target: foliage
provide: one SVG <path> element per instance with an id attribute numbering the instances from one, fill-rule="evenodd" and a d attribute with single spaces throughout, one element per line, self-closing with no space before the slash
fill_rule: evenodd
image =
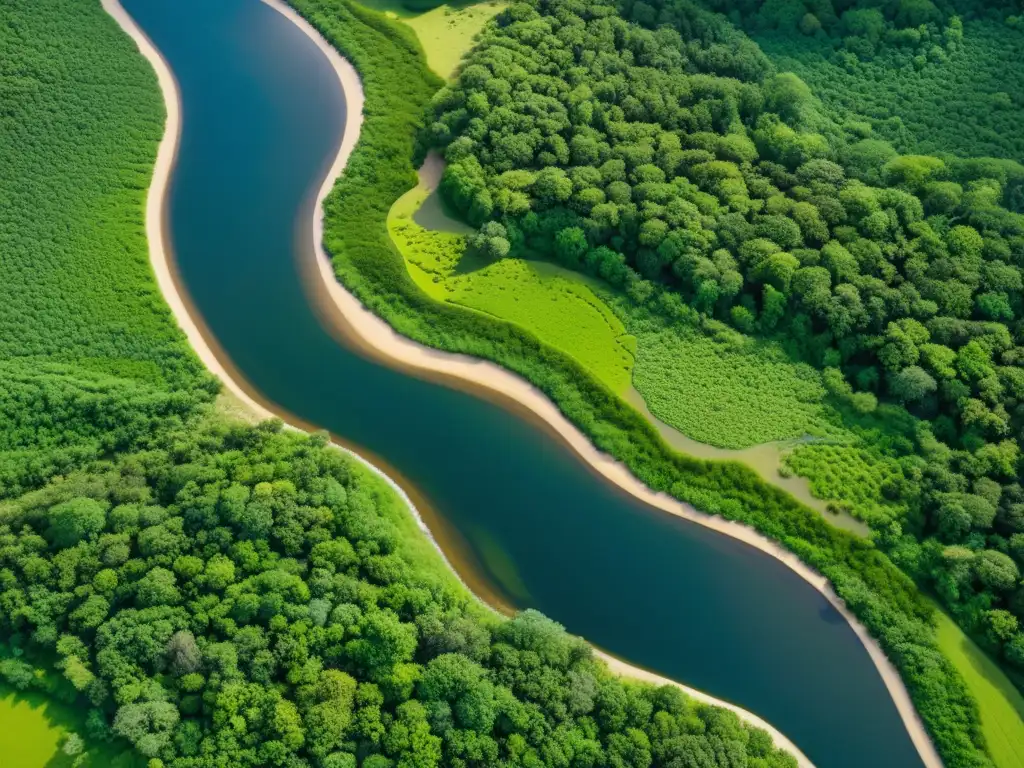
<path id="1" fill-rule="evenodd" d="M 637 359 L 633 378 L 637 389 L 657 417 L 700 442 L 735 449 L 763 443 L 804 437 L 809 434 L 825 435 L 832 430 L 821 403 L 826 393 L 817 371 L 805 364 L 794 366 L 779 346 L 760 343 L 723 326 L 715 337 L 699 329 L 664 325 L 654 318 L 642 323 L 633 321 L 629 326 L 637 335 Z"/>
<path id="2" fill-rule="evenodd" d="M 805 80 L 838 122 L 869 121 L 875 135 L 892 143 L 902 153 L 951 153 L 965 157 L 993 156 L 1024 160 L 1024 122 L 1020 118 L 1024 88 L 1024 34 L 1000 21 L 978 20 L 965 23 L 962 44 L 957 50 L 932 58 L 924 66 L 901 48 L 882 51 L 870 61 L 862 61 L 833 48 L 829 41 L 771 32 L 757 32 L 757 41 L 780 69 L 791 70 Z"/>
<path id="3" fill-rule="evenodd" d="M 1024 698 L 1000 672 L 990 659 L 973 643 L 967 638 L 951 620 L 942 614 L 938 614 L 938 637 L 940 646 L 948 657 L 955 659 L 958 668 L 969 671 L 965 675 L 968 687 L 979 703 L 982 728 L 995 764 L 1011 768 L 1019 768 L 1024 765 Z"/>
<path id="4" fill-rule="evenodd" d="M 163 126 L 163 108 L 152 73 L 114 23 L 91 3 L 13 0 L 0 11 L 0 177 L 18 182 L 5 184 L 0 212 L 0 498 L 13 495 L 107 452 L 144 447 L 153 430 L 183 423 L 216 389 L 191 352 L 160 297 L 148 262 L 144 228 L 144 199 Z"/>
<path id="5" fill-rule="evenodd" d="M 628 389 L 633 363 L 632 350 L 635 342 L 609 307 L 575 274 L 548 263 L 503 258 L 489 264 L 490 259 L 467 249 L 466 236 L 423 228 L 413 214 L 424 197 L 424 191 L 418 187 L 395 202 L 388 219 L 388 227 L 393 241 L 408 263 L 411 276 L 423 290 L 434 298 L 481 311 L 524 328 L 543 342 L 571 356 L 617 393 Z"/>
<path id="6" fill-rule="evenodd" d="M 0 507 L 0 574 L 4 574 L 0 630 L 25 658 L 53 656 L 77 699 L 89 707 L 90 733 L 122 736 L 144 756 L 173 768 L 311 765 L 320 768 L 362 763 L 431 766 L 476 763 L 541 766 L 558 752 L 591 765 L 686 761 L 702 754 L 709 765 L 793 766 L 796 762 L 728 712 L 691 703 L 677 688 L 623 683 L 592 657 L 590 647 L 533 611 L 505 621 L 477 606 L 435 555 L 427 568 L 416 553 L 419 533 L 389 487 L 351 459 L 326 445 L 326 438 L 281 433 L 279 422 L 259 426 L 211 425 L 198 433 L 168 435 L 165 446 L 121 458 L 104 471 L 76 474 Z M 0 666 L 0 674 L 17 679 L 17 665 Z"/>
<path id="7" fill-rule="evenodd" d="M 881 396 L 921 418 L 898 443 L 873 472 L 849 472 L 845 479 L 879 479 L 878 491 L 906 514 L 881 539 L 915 578 L 935 589 L 962 624 L 1009 664 L 1024 667 L 1018 577 L 994 584 L 971 575 L 989 552 L 1004 552 L 1011 535 L 1024 533 L 1024 495 L 1018 482 L 1024 391 L 1021 288 L 1024 278 L 1024 166 L 1008 160 L 902 155 L 854 127 L 840 128 L 821 112 L 808 86 L 791 73 L 771 74 L 746 47 L 702 57 L 714 47 L 692 31 L 706 16 L 682 0 L 580 6 L 568 0 L 536 0 L 515 5 L 497 17 L 453 84 L 438 92 L 428 135 L 449 161 L 440 188 L 446 200 L 474 225 L 501 226 L 514 253 L 539 252 L 619 286 L 635 301 L 675 322 L 717 317 L 744 332 L 783 338 L 791 354 L 820 368 L 829 393 L 855 410 L 872 411 Z M 790 465 L 818 473 L 811 481 L 824 490 L 826 448 L 807 449 Z M 648 384 L 653 408 L 668 412 L 673 396 L 666 371 Z M 941 544 L 965 545 L 980 558 L 974 565 L 925 554 Z M 786 404 L 774 420 L 790 419 L 801 409 Z M 794 428 L 764 419 L 765 434 Z M 851 492 L 873 498 L 868 484 Z M 877 503 L 861 515 L 877 519 Z"/>
<path id="8" fill-rule="evenodd" d="M 425 70 L 415 48 L 408 45 L 400 28 L 341 0 L 296 0 L 295 4 L 357 68 L 363 77 L 367 100 L 366 119 L 349 167 L 326 202 L 325 241 L 340 279 L 367 305 L 402 333 L 429 345 L 491 359 L 525 376 L 549 396 L 604 451 L 623 461 L 642 482 L 710 512 L 743 522 L 779 541 L 824 574 L 882 645 L 903 676 L 918 709 L 948 766 L 989 766 L 979 729 L 977 710 L 956 671 L 938 649 L 928 607 L 912 583 L 874 546 L 833 528 L 812 511 L 759 480 L 752 471 L 735 464 L 696 461 L 672 452 L 643 418 L 571 360 L 509 324 L 433 300 L 417 288 L 387 236 L 386 221 L 389 206 L 416 183 L 411 158 L 416 159 L 414 134 L 437 83 Z M 759 78 L 769 67 L 731 32 L 699 15 L 689 18 L 703 43 L 687 44 L 699 66 L 710 66 L 714 58 L 725 58 L 736 72 Z M 565 185 L 553 177 L 550 195 Z M 682 310 L 686 306 L 677 300 L 666 305 Z M 562 248 L 572 247 L 572 237 L 566 237 Z M 561 78 L 550 78 L 555 89 Z"/>
<path id="9" fill-rule="evenodd" d="M 215 390 L 175 329 L 148 272 L 139 213 L 142 183 L 128 196 L 119 184 L 152 162 L 159 121 L 132 123 L 154 105 L 155 82 L 136 77 L 146 65 L 96 3 L 5 5 L 3 33 L 22 37 L 18 48 L 40 44 L 48 55 L 26 65 L 26 87 L 73 141 L 83 132 L 104 151 L 107 175 L 67 190 L 63 150 L 50 144 L 28 186 L 62 190 L 61 206 L 18 209 L 28 231 L 42 223 L 54 226 L 52 253 L 62 254 L 61 232 L 80 228 L 100 197 L 134 216 L 121 244 L 94 255 L 106 283 L 93 287 L 70 252 L 53 280 L 68 293 L 58 302 L 49 277 L 34 289 L 45 312 L 24 322 L 33 331 L 0 362 L 0 447 L 7 500 L 0 507 L 0 678 L 26 695 L 40 692 L 72 703 L 85 714 L 84 730 L 66 735 L 58 761 L 85 767 L 91 754 L 108 765 L 125 764 L 113 751 L 99 755 L 86 744 L 130 742 L 151 768 L 215 766 L 356 766 L 421 766 L 481 764 L 540 765 L 560 754 L 586 765 L 705 760 L 710 765 L 792 766 L 793 758 L 773 749 L 767 734 L 745 727 L 732 713 L 689 702 L 678 689 L 623 683 L 592 658 L 589 647 L 535 612 L 506 621 L 477 607 L 439 558 L 391 489 L 357 462 L 326 446 L 326 436 L 282 435 L 279 421 L 254 427 L 220 422 L 200 406 Z M 4 251 L 3 269 L 28 276 L 31 257 L 51 255 L 44 239 L 33 248 Z M 77 312 L 97 325 L 78 339 L 67 320 Z M 418 57 L 414 38 L 400 35 L 388 41 Z M 123 304 L 104 309 L 104 291 L 124 290 Z M 50 98 L 75 87 L 96 101 Z M 0 310 L 7 327 L 22 306 L 14 302 Z M 106 145 L 108 128 L 123 146 Z M 0 157 L 21 151 L 8 143 Z"/>
<path id="10" fill-rule="evenodd" d="M 775 30 L 793 37 L 801 35 L 827 41 L 854 58 L 870 58 L 880 51 L 900 49 L 908 56 L 931 56 L 957 50 L 962 35 L 962 22 L 956 14 L 961 11 L 946 0 L 900 0 L 882 3 L 815 0 L 710 0 L 709 6 L 715 10 L 727 14 L 732 21 L 754 33 L 763 30 Z"/>

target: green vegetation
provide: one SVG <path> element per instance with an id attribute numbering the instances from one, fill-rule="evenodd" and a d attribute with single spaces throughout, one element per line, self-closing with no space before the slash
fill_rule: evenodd
<path id="1" fill-rule="evenodd" d="M 21 692 L 0 685 L 0 750 L 5 768 L 106 768 L 142 768 L 146 763 L 131 748 L 124 745 L 98 745 L 85 743 L 78 734 L 85 732 L 83 716 L 77 708 L 55 700 L 52 696 L 36 692 Z M 40 669 L 43 679 L 52 678 L 52 674 Z"/>
<path id="2" fill-rule="evenodd" d="M 490 19 L 505 7 L 505 3 L 494 0 L 483 2 L 458 2 L 446 3 L 429 0 L 422 2 L 415 0 L 359 0 L 362 5 L 401 20 L 415 31 L 424 51 L 428 66 L 441 77 L 447 78 L 453 74 L 463 56 L 470 50 L 476 37 Z"/>
<path id="3" fill-rule="evenodd" d="M 795 36 L 774 32 L 759 32 L 755 37 L 779 69 L 796 72 L 811 88 L 837 122 L 868 120 L 876 135 L 891 142 L 900 153 L 951 153 L 963 156 L 995 156 L 1024 160 L 1024 122 L 1020 118 L 1024 95 L 1024 32 L 1001 21 L 977 20 L 964 23 L 962 44 L 955 50 L 921 64 L 902 49 L 885 49 L 869 61 L 860 60 L 843 51 L 835 51 L 829 39 Z"/>
<path id="4" fill-rule="evenodd" d="M 32 2 L 13 0 L 0 13 L 0 176 L 6 180 L 0 212 L 0 469 L 0 498 L 16 494 L 111 450 L 145 447 L 154 431 L 182 423 L 198 404 L 211 398 L 209 382 L 161 300 L 149 268 L 143 225 L 144 196 L 162 129 L 163 109 L 153 74 L 134 60 L 134 48 L 111 20 L 87 3 Z"/>
<path id="5" fill-rule="evenodd" d="M 0 630 L 21 654 L 0 661 L 0 674 L 16 687 L 31 687 L 39 679 L 30 660 L 42 652 L 54 655 L 67 692 L 88 701 L 87 734 L 96 741 L 117 734 L 144 756 L 175 767 L 309 765 L 325 768 L 361 764 L 431 766 L 503 761 L 539 766 L 550 753 L 586 755 L 588 764 L 694 760 L 720 747 L 757 766 L 793 766 L 793 758 L 773 750 L 766 734 L 747 728 L 731 713 L 692 704 L 678 689 L 623 683 L 592 657 L 589 647 L 535 612 L 503 620 L 472 600 L 420 533 L 410 515 L 383 481 L 318 438 L 284 433 L 273 422 L 256 427 L 218 424 L 167 436 L 167 444 L 67 478 L 0 507 L 0 572 L 6 575 Z"/>
<path id="6" fill-rule="evenodd" d="M 38 768 L 47 764 L 59 751 L 66 732 L 39 711 L 49 703 L 45 698 L 37 695 L 36 701 L 30 701 L 5 688 L 0 687 L 0 723 L 4 724 L 0 732 L 0 754 L 5 755 L 5 765 L 9 762 L 12 768 Z"/>
<path id="7" fill-rule="evenodd" d="M 979 704 L 983 732 L 996 765 L 1007 768 L 1019 768 L 1024 765 L 1024 698 L 992 661 L 947 617 L 940 613 L 938 617 L 938 639 L 943 652 L 963 671 L 968 688 Z"/>
<path id="8" fill-rule="evenodd" d="M 912 583 L 873 545 L 836 529 L 780 491 L 765 485 L 753 471 L 734 463 L 697 461 L 670 451 L 651 425 L 571 358 L 542 343 L 521 328 L 451 304 L 435 301 L 417 287 L 387 233 L 387 214 L 394 202 L 417 184 L 414 166 L 424 155 L 416 140 L 424 111 L 440 83 L 423 65 L 419 46 L 402 27 L 345 0 L 296 0 L 295 4 L 360 71 L 367 93 L 367 117 L 349 167 L 326 202 L 326 241 L 340 279 L 371 309 L 386 319 L 401 333 L 433 346 L 491 359 L 525 376 L 557 402 L 564 413 L 592 438 L 597 447 L 621 459 L 641 481 L 707 511 L 747 523 L 787 546 L 828 577 L 842 597 L 876 637 L 902 673 L 918 709 L 949 766 L 988 766 L 976 705 L 953 666 L 939 651 L 931 618 L 933 611 Z M 702 67 L 721 60 L 732 73 L 752 77 L 771 68 L 737 32 L 698 13 L 691 27 L 700 34 L 685 50 Z M 508 29 L 515 14 L 534 14 L 533 8 L 516 4 L 486 34 L 480 51 L 489 50 L 491 36 Z M 498 230 L 489 227 L 477 247 L 492 254 L 514 244 Z M 663 290 L 656 302 L 688 318 L 684 303 Z M 617 25 L 614 10 L 592 2 L 587 8 L 607 16 L 606 23 Z M 465 66 L 461 77 L 487 81 L 482 67 Z M 626 36 L 642 48 L 650 37 L 631 28 Z M 525 57 L 538 51 L 537 40 L 520 46 L 517 54 Z M 551 76 L 544 82 L 558 94 L 565 80 Z M 560 121 L 553 96 L 544 106 Z M 533 24 L 534 33 L 544 36 L 547 22 Z M 710 113 L 710 105 L 693 113 L 698 116 Z M 673 35 L 659 32 L 659 39 L 677 40 Z M 531 77 L 524 69 L 516 76 Z"/>
<path id="9" fill-rule="evenodd" d="M 615 392 L 623 392 L 629 387 L 635 339 L 627 335 L 624 326 L 616 316 L 577 275 L 549 263 L 518 260 L 484 261 L 467 249 L 466 235 L 434 231 L 419 225 L 416 215 L 427 193 L 422 187 L 417 187 L 398 200 L 389 214 L 388 225 L 392 239 L 406 260 L 413 280 L 432 298 L 478 310 L 522 327 L 545 343 L 571 356 Z"/>
<path id="10" fill-rule="evenodd" d="M 447 202 L 480 229 L 476 247 L 489 258 L 537 252 L 604 279 L 668 322 L 707 330 L 717 319 L 743 332 L 782 339 L 790 356 L 822 369 L 822 383 L 846 421 L 885 438 L 869 449 L 803 448 L 789 465 L 810 474 L 813 488 L 832 491 L 884 534 L 879 539 L 911 576 L 936 591 L 962 625 L 1009 665 L 1024 673 L 1023 492 L 1018 481 L 1024 390 L 1021 288 L 1024 284 L 1024 167 L 1009 160 L 901 155 L 862 124 L 839 126 L 822 111 L 807 85 L 790 73 L 774 74 L 769 62 L 751 42 L 725 50 L 721 43 L 740 33 L 685 0 L 579 5 L 567 0 L 515 4 L 490 27 L 453 84 L 437 93 L 428 134 L 449 161 L 439 188 Z M 708 414 L 670 372 L 647 379 L 652 408 L 667 414 L 686 408 Z M 797 389 L 775 419 L 762 417 L 766 436 L 794 429 L 809 397 Z"/>
<path id="11" fill-rule="evenodd" d="M 723 326 L 715 337 L 695 329 L 665 327 L 649 319 L 643 331 L 637 330 L 637 360 L 634 375 L 634 383 L 655 416 L 695 439 L 716 446 L 737 449 L 764 443 L 804 437 L 808 435 L 824 436 L 836 430 L 825 420 L 822 402 L 825 394 L 818 372 L 806 364 L 794 365 L 778 346 L 753 340 Z"/>
<path id="12" fill-rule="evenodd" d="M 8 302 L 0 304 L 0 327 L 8 329 L 0 371 L 0 446 L 5 474 L 0 511 L 0 747 L 3 763 L 21 768 L 146 765 L 150 768 L 268 767 L 336 768 L 489 764 L 544 766 L 560 755 L 578 765 L 741 764 L 762 768 L 794 766 L 794 758 L 774 750 L 766 733 L 745 727 L 731 712 L 692 703 L 676 688 L 623 683 L 592 657 L 589 646 L 535 612 L 504 620 L 476 603 L 451 573 L 394 492 L 380 479 L 318 437 L 282 433 L 279 421 L 255 426 L 227 419 L 210 406 L 217 388 L 189 351 L 157 292 L 147 261 L 142 215 L 143 195 L 161 131 L 159 91 L 144 61 L 94 0 L 9 2 L 0 11 L 0 90 L 5 95 L 0 164 L 24 184 L 0 211 L 0 274 Z M 349 31 L 370 43 L 384 29 L 390 45 L 373 49 L 375 56 L 416 63 L 413 96 L 426 77 L 416 40 L 373 15 L 349 5 L 355 15 Z M 376 221 L 386 243 L 385 205 Z M 402 104 L 401 89 L 377 80 Z"/>

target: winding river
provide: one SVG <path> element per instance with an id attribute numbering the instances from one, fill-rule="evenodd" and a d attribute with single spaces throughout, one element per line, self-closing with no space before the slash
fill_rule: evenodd
<path id="1" fill-rule="evenodd" d="M 337 79 L 321 52 L 294 25 L 257 0 L 124 0 L 124 5 L 162 52 L 180 83 L 183 129 L 169 205 L 168 231 L 183 286 L 223 359 L 267 402 L 358 447 L 413 491 L 441 545 L 467 582 L 493 603 L 519 608 L 536 607 L 603 649 L 755 712 L 786 733 L 819 768 L 914 768 L 922 763 L 876 669 L 851 629 L 824 597 L 783 564 L 741 542 L 655 510 L 596 477 L 578 457 L 547 431 L 482 398 L 390 369 L 347 349 L 321 321 L 309 277 L 313 253 L 308 235 L 316 192 L 340 144 L 346 106 Z"/>

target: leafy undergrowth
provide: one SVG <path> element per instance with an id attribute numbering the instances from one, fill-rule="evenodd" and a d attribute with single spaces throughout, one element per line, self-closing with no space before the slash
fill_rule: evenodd
<path id="1" fill-rule="evenodd" d="M 826 419 L 822 401 L 825 395 L 820 376 L 811 366 L 792 362 L 780 348 L 768 342 L 758 342 L 724 327 L 715 337 L 696 329 L 676 328 L 641 319 L 629 326 L 637 337 L 637 358 L 633 381 L 654 415 L 696 440 L 721 447 L 738 449 L 763 443 L 799 438 L 809 435 L 821 436 L 836 431 Z"/>
<path id="2" fill-rule="evenodd" d="M 886 484 L 904 476 L 897 459 L 883 454 L 863 440 L 854 445 L 810 444 L 798 446 L 785 459 L 785 466 L 796 474 L 808 478 L 812 493 L 819 498 L 840 502 L 842 506 L 857 518 L 874 525 L 883 524 L 891 519 L 901 519 L 907 512 L 907 506 L 889 502 L 882 494 Z"/>
<path id="3" fill-rule="evenodd" d="M 923 153 L 950 152 L 967 157 L 986 156 L 1024 159 L 1024 123 L 1020 119 L 1020 110 L 1024 103 L 1024 32 L 997 21 L 979 20 L 965 23 L 962 49 L 917 69 L 899 49 L 887 50 L 871 61 L 856 61 L 856 57 L 843 56 L 844 62 L 836 61 L 829 41 L 797 35 L 763 33 L 756 37 L 762 48 L 780 68 L 798 73 L 839 121 L 870 119 L 879 135 L 892 141 L 900 151 Z"/>

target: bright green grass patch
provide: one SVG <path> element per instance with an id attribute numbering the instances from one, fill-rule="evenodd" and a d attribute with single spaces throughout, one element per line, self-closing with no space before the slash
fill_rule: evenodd
<path id="1" fill-rule="evenodd" d="M 638 342 L 633 381 L 654 415 L 695 440 L 720 447 L 737 449 L 763 443 L 831 433 L 835 431 L 827 421 L 821 401 L 825 394 L 819 375 L 811 366 L 792 362 L 780 348 L 769 343 L 759 342 L 729 331 L 716 339 L 697 330 L 649 327 L 635 332 Z"/>
<path id="2" fill-rule="evenodd" d="M 61 743 L 67 731 L 48 716 L 48 710 L 55 708 L 39 695 L 31 697 L 16 694 L 0 687 L 0 753 L 3 765 L 9 768 L 42 768 L 59 755 Z"/>
<path id="3" fill-rule="evenodd" d="M 516 324 L 532 333 L 542 341 L 573 357 L 614 391 L 621 393 L 629 388 L 635 344 L 622 323 L 605 303 L 597 297 L 581 276 L 547 263 L 508 259 L 493 263 L 480 262 L 466 252 L 466 237 L 460 234 L 427 230 L 421 224 L 426 223 L 419 213 L 424 202 L 434 199 L 423 187 L 417 187 L 396 201 L 389 216 L 389 230 L 393 240 L 404 257 L 411 276 L 422 289 L 434 299 L 471 308 Z M 439 214 L 428 210 L 430 222 L 442 223 Z"/>
<path id="4" fill-rule="evenodd" d="M 62 747 L 68 733 L 85 734 L 78 710 L 36 692 L 20 693 L 0 685 L 0 764 L 5 768 L 71 768 L 74 758 L 64 753 Z M 85 753 L 89 757 L 81 763 L 81 768 L 137 768 L 145 763 L 129 749 L 122 750 L 106 745 L 95 746 L 87 745 Z"/>
<path id="5" fill-rule="evenodd" d="M 479 3 L 447 3 L 422 13 L 411 12 L 398 0 L 359 0 L 363 5 L 392 15 L 400 19 L 415 31 L 425 52 L 428 65 L 435 73 L 447 79 L 453 75 L 461 59 L 472 47 L 476 36 L 491 19 L 506 7 L 506 3 L 492 1 Z"/>
<path id="6" fill-rule="evenodd" d="M 980 710 L 982 730 L 988 745 L 990 754 L 997 768 L 1024 768 L 1024 699 L 1010 681 L 998 668 L 959 628 L 945 613 L 936 610 L 938 643 L 941 650 L 953 663 L 964 679 Z"/>

